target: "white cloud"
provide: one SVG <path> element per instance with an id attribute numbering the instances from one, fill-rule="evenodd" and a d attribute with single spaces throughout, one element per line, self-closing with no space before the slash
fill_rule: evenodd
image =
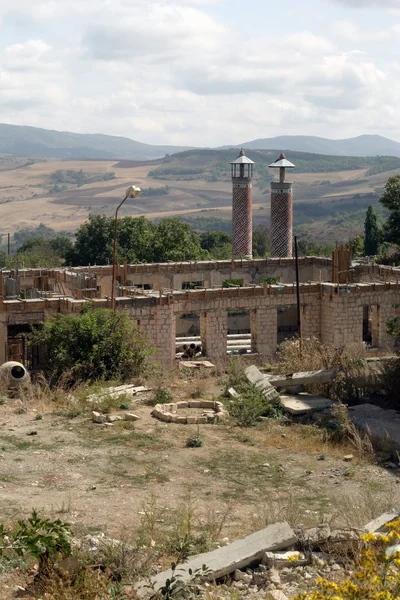
<path id="1" fill-rule="evenodd" d="M 390 7 L 397 8 L 398 6 L 398 0 L 332 0 L 338 3 L 351 7 L 360 8 L 369 8 L 382 9 L 386 7 Z"/>
<path id="2" fill-rule="evenodd" d="M 400 118 L 396 109 L 400 95 L 398 80 L 398 64 L 371 53 L 367 44 L 390 32 L 392 42 L 396 43 L 396 24 L 389 24 L 384 31 L 368 31 L 352 21 L 332 21 L 329 35 L 324 35 L 310 24 L 309 30 L 288 30 L 283 20 L 282 31 L 266 26 L 263 35 L 245 34 L 238 23 L 229 25 L 215 16 L 219 4 L 229 6 L 228 0 L 69 0 L 63 2 L 51 0 L 14 0 L 12 11 L 0 1 L 0 41 L 11 31 L 9 27 L 1 29 L 1 22 L 16 23 L 17 39 L 8 41 L 0 54 L 0 104 L 2 121 L 69 130 L 124 135 L 151 143 L 215 145 L 282 133 L 306 133 L 336 137 L 383 129 L 400 138 Z M 254 13 L 243 11 L 240 18 L 253 18 Z"/>

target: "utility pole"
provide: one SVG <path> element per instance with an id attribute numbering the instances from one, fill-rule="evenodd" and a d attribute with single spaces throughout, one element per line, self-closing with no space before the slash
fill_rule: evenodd
<path id="1" fill-rule="evenodd" d="M 295 243 L 295 253 L 296 275 L 296 285 L 297 307 L 297 316 L 298 334 L 300 342 L 300 349 L 301 351 L 302 344 L 301 321 L 301 315 L 300 296 L 299 267 L 298 256 L 298 252 L 297 235 L 294 239 Z"/>

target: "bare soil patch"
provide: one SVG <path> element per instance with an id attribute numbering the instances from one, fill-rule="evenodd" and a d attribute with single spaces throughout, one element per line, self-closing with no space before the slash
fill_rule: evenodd
<path id="1" fill-rule="evenodd" d="M 310 525 L 329 519 L 341 519 L 344 504 L 353 511 L 353 520 L 368 521 L 368 498 L 373 494 L 381 499 L 377 510 L 383 512 L 382 502 L 391 502 L 400 495 L 398 471 L 387 471 L 370 462 L 355 460 L 349 466 L 342 457 L 352 451 L 350 447 L 329 445 L 323 442 L 318 430 L 309 425 L 290 425 L 281 421 L 268 420 L 254 428 L 242 429 L 226 424 L 213 424 L 196 426 L 162 423 L 150 415 L 152 407 L 145 404 L 146 395 L 131 407 L 141 419 L 134 424 L 120 422 L 105 426 L 94 424 L 87 415 L 72 419 L 56 415 L 56 407 L 28 405 L 26 413 L 20 414 L 20 403 L 16 400 L 1 406 L 0 435 L 0 509 L 5 520 L 30 513 L 33 506 L 52 516 L 61 515 L 83 531 L 103 531 L 116 538 L 126 528 L 133 531 L 140 526 L 142 505 L 151 493 L 157 497 L 166 510 L 176 507 L 188 490 L 192 490 L 201 511 L 208 511 L 210 504 L 230 504 L 232 508 L 223 533 L 231 538 L 262 526 L 275 516 Z M 175 400 L 190 399 L 194 388 L 193 381 L 181 381 L 172 388 Z M 218 380 L 209 377 L 202 385 L 207 397 L 215 397 L 220 389 Z M 186 448 L 186 439 L 198 433 L 205 439 L 202 448 Z M 38 420 L 38 409 L 43 418 Z"/>

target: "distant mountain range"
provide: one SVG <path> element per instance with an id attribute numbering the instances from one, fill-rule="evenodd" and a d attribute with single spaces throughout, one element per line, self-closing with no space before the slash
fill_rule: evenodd
<path id="1" fill-rule="evenodd" d="M 325 138 L 313 136 L 285 136 L 287 135 L 270 138 L 263 138 L 241 144 L 235 147 L 240 147 L 252 149 L 274 149 L 279 148 L 302 152 L 331 155 L 354 156 L 391 156 L 400 157 L 400 143 L 378 135 L 363 135 L 349 139 L 333 140 Z"/>
<path id="2" fill-rule="evenodd" d="M 34 127 L 0 124 L 0 154 L 5 154 L 17 156 L 44 158 L 75 159 L 121 159 L 144 160 L 160 158 L 167 154 L 176 153 L 191 148 L 187 146 L 150 145 L 135 141 L 128 138 L 98 134 L 81 134 L 42 129 Z"/>
<path id="3" fill-rule="evenodd" d="M 120 159 L 145 160 L 161 158 L 168 154 L 173 154 L 193 148 L 193 146 L 174 146 L 145 144 L 128 138 L 99 134 L 82 134 L 43 129 L 34 127 L 0 124 L 0 154 L 38 158 L 79 159 Z M 242 147 L 252 149 L 279 149 L 319 154 L 349 156 L 374 156 L 381 155 L 400 157 L 400 143 L 378 135 L 362 135 L 354 138 L 335 140 L 312 136 L 281 136 L 270 138 L 263 138 L 237 145 L 220 147 L 221 149 L 236 148 Z"/>

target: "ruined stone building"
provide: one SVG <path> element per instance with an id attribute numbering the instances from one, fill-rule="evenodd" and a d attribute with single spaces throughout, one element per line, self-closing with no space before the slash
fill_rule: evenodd
<path id="1" fill-rule="evenodd" d="M 232 328 L 232 324 L 240 318 L 245 321 L 251 353 L 257 353 L 268 359 L 275 353 L 279 341 L 297 333 L 295 259 L 280 259 L 127 265 L 119 265 L 117 277 L 119 283 L 116 302 L 117 310 L 126 310 L 157 350 L 157 358 L 166 367 L 173 366 L 178 338 L 190 334 L 182 328 L 186 319 L 198 325 L 197 333 L 206 356 L 214 361 L 224 361 L 229 350 L 229 335 L 242 330 Z M 400 302 L 399 269 L 361 264 L 351 271 L 348 283 L 332 283 L 332 260 L 323 258 L 307 257 L 299 259 L 302 332 L 303 337 L 315 336 L 324 343 L 337 346 L 364 341 L 372 348 L 385 352 L 393 348 L 394 341 L 386 332 L 387 318 L 397 315 Z M 29 354 L 24 339 L 32 326 L 57 313 L 78 313 L 86 301 L 91 301 L 94 308 L 110 306 L 111 266 L 42 270 L 25 270 L 18 273 L 3 273 L 0 280 L 0 362 L 10 359 L 26 361 L 38 368 L 38 358 Z M 240 282 L 234 287 L 223 287 L 230 281 Z"/>
<path id="2" fill-rule="evenodd" d="M 279 168 L 279 182 L 271 182 L 271 212 L 272 258 L 252 260 L 251 243 L 251 182 L 254 164 L 242 152 L 232 163 L 233 207 L 233 257 L 231 261 L 210 261 L 177 263 L 117 265 L 116 310 L 125 310 L 157 350 L 157 358 L 162 365 L 170 367 L 175 363 L 177 346 L 185 339 L 195 341 L 201 346 L 203 354 L 216 363 L 224 361 L 228 353 L 237 352 L 271 358 L 281 341 L 298 333 L 295 262 L 292 256 L 292 216 L 293 184 L 285 181 L 285 169 L 294 167 L 282 154 L 271 167 Z M 339 347 L 354 342 L 365 342 L 373 352 L 389 352 L 395 342 L 386 332 L 387 319 L 397 315 L 400 302 L 399 278 L 400 269 L 366 264 L 351 267 L 350 256 L 344 253 L 347 262 L 345 266 L 326 258 L 306 257 L 299 259 L 299 281 L 301 328 L 302 337 L 316 337 L 326 344 Z M 40 352 L 27 348 L 26 337 L 32 328 L 56 313 L 78 313 L 86 302 L 92 302 L 93 308 L 110 306 L 112 278 L 112 266 L 47 269 L 30 269 L 0 273 L 0 364 L 7 360 L 19 360 L 34 368 L 40 368 Z"/>

